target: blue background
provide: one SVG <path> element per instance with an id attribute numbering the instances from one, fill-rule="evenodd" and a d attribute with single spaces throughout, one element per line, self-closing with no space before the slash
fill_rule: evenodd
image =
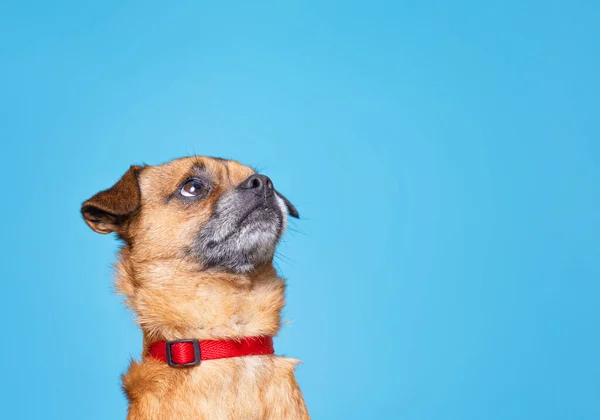
<path id="1" fill-rule="evenodd" d="M 277 352 L 304 360 L 296 372 L 314 419 L 600 419 L 599 257 L 600 213 L 599 182 L 600 4 L 592 1 L 461 1 L 343 2 L 153 2 L 13 2 L 0 8 L 0 122 L 2 202 L 2 295 L 1 398 L 5 418 L 50 419 L 116 419 L 125 417 L 126 405 L 118 384 L 131 356 L 139 356 L 141 335 L 112 289 L 111 277 L 117 242 L 92 233 L 79 218 L 79 203 L 116 181 L 131 163 L 157 164 L 185 154 L 228 156 L 261 168 L 298 207 L 303 217 L 286 236 L 276 261 L 289 282 L 286 325 L 276 343 Z"/>

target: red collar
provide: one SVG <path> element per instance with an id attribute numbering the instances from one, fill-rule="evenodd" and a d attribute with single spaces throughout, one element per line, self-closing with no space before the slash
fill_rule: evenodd
<path id="1" fill-rule="evenodd" d="M 148 348 L 148 354 L 154 358 L 161 361 L 166 362 L 173 367 L 179 367 L 190 366 L 199 364 L 201 360 L 206 360 L 254 355 L 263 355 L 274 354 L 273 341 L 272 337 L 266 336 L 260 336 L 258 337 L 250 337 L 233 340 L 200 340 L 192 339 L 169 341 L 160 341 L 152 343 Z"/>

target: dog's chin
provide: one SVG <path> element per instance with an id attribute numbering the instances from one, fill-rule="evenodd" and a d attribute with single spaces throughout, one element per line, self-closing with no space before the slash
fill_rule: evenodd
<path id="1" fill-rule="evenodd" d="M 280 213 L 279 207 L 270 207 L 259 206 L 246 212 L 225 235 L 219 227 L 224 227 L 222 223 L 216 227 L 209 225 L 202 231 L 196 251 L 204 269 L 217 269 L 237 273 L 247 273 L 262 265 L 272 261 L 276 246 L 285 226 L 285 216 Z"/>

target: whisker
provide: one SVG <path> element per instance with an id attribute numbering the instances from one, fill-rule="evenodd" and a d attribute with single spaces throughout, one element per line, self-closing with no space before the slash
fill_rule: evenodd
<path id="1" fill-rule="evenodd" d="M 297 262 L 290 258 L 284 255 L 277 251 L 276 251 L 274 255 L 279 258 L 288 263 L 295 265 L 297 265 Z"/>
<path id="2" fill-rule="evenodd" d="M 281 266 L 275 261 L 272 262 L 275 264 L 275 265 L 277 269 L 277 272 L 281 274 L 283 276 L 284 276 L 283 271 L 281 268 Z"/>
<path id="3" fill-rule="evenodd" d="M 171 282 L 174 279 L 179 268 L 183 261 L 184 261 L 185 257 L 182 257 L 175 269 L 173 274 L 170 280 Z"/>

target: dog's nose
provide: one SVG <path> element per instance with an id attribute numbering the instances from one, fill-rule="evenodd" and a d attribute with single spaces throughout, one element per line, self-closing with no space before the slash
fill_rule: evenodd
<path id="1" fill-rule="evenodd" d="M 273 184 L 269 177 L 264 175 L 254 174 L 249 177 L 244 181 L 240 184 L 240 188 L 245 189 L 251 189 L 257 192 L 261 192 L 265 191 L 270 192 L 274 190 Z"/>

